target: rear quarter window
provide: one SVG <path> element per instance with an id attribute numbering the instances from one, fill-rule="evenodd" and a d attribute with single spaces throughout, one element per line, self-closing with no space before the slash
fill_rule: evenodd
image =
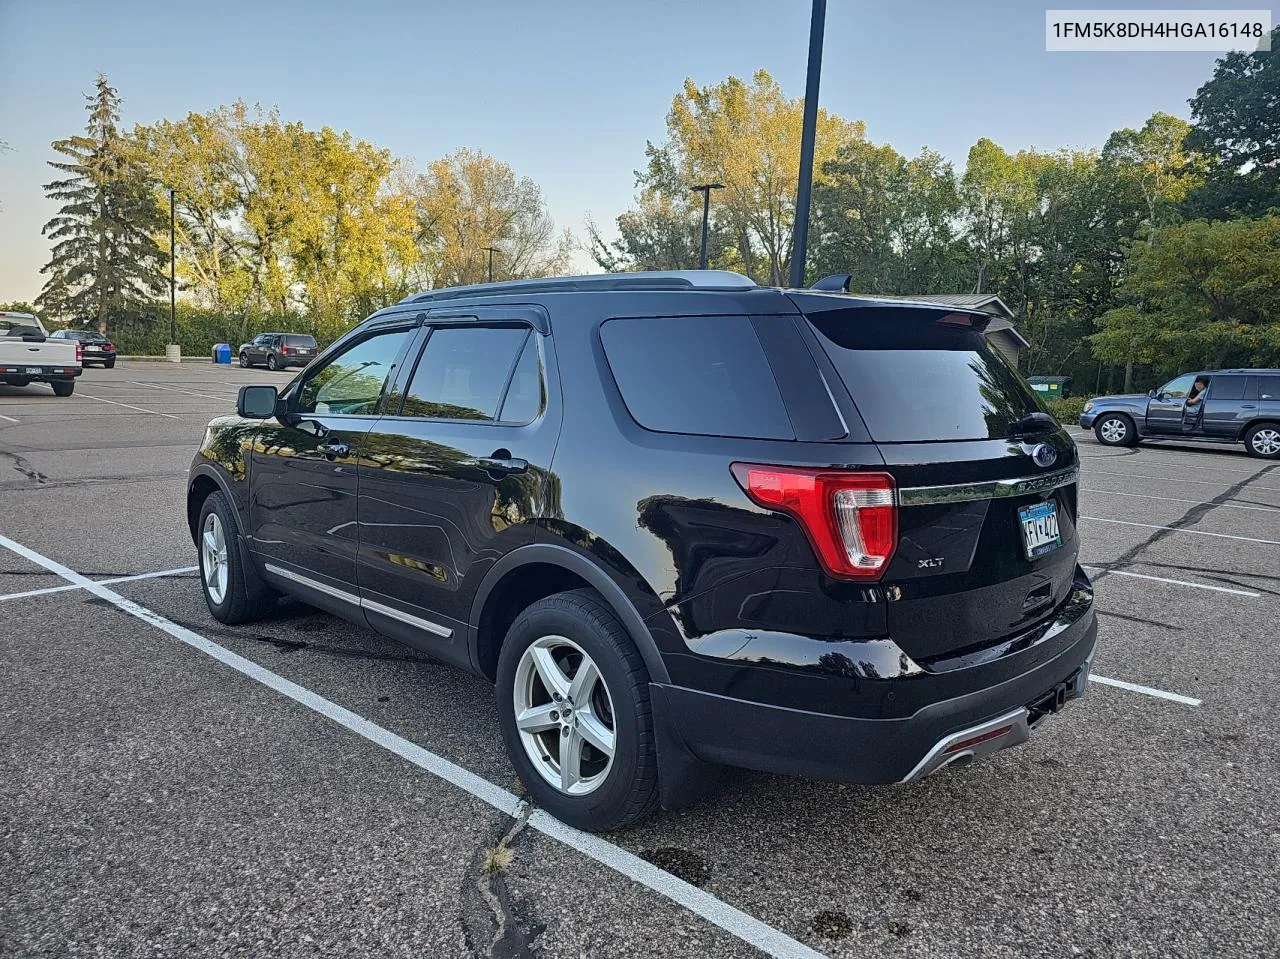
<path id="1" fill-rule="evenodd" d="M 605 355 L 624 402 L 633 419 L 644 428 L 659 432 L 747 438 L 793 440 L 795 436 L 770 366 L 748 316 L 697 316 L 666 318 L 628 318 L 608 320 L 599 328 Z"/>
<path id="2" fill-rule="evenodd" d="M 845 384 L 873 440 L 880 442 L 911 442 L 1005 438 L 1015 420 L 1045 408 L 1030 387 L 977 329 L 948 322 L 948 311 L 911 307 L 859 307 L 806 314 L 820 343 Z"/>

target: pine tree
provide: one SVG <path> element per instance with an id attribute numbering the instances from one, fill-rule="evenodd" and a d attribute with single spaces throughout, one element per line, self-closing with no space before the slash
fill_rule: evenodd
<path id="1" fill-rule="evenodd" d="M 153 236 L 159 226 L 157 210 L 144 173 L 125 136 L 118 130 L 120 97 L 104 75 L 98 75 L 95 94 L 85 96 L 90 117 L 85 134 L 53 142 L 53 150 L 69 158 L 69 162 L 51 161 L 49 165 L 69 176 L 45 185 L 46 196 L 62 203 L 61 209 L 41 231 L 54 242 L 50 261 L 40 272 L 50 275 L 36 303 L 47 311 L 69 319 L 95 323 L 99 331 L 106 334 L 108 324 L 125 316 L 162 291 L 162 253 Z"/>

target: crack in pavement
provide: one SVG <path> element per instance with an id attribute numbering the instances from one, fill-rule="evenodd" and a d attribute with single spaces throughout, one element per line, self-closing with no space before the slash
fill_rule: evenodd
<path id="1" fill-rule="evenodd" d="M 478 874 L 473 883 L 466 880 L 460 893 L 460 908 L 459 919 L 467 945 L 473 954 L 490 959 L 534 959 L 533 943 L 544 930 L 543 926 L 530 922 L 508 887 L 504 874 L 511 862 L 491 870 L 486 869 L 487 860 L 497 851 L 504 849 L 513 860 L 516 841 L 525 828 L 534 809 L 531 803 L 523 801 L 516 819 L 492 847 L 480 846 L 473 857 L 470 871 Z"/>

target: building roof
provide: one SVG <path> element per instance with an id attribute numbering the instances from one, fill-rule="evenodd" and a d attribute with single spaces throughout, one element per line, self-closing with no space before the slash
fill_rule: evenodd
<path id="1" fill-rule="evenodd" d="M 926 296 L 917 296 L 912 298 L 935 302 L 941 304 L 982 310 L 993 315 L 1009 320 L 1013 320 L 1014 314 L 998 295 L 991 293 L 972 293 L 968 294 L 933 294 Z"/>

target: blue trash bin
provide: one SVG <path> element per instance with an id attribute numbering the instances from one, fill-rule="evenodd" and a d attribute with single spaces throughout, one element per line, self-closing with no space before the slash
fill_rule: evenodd
<path id="1" fill-rule="evenodd" d="M 214 346 L 213 351 L 213 362 L 219 364 L 231 364 L 231 345 L 224 343 L 219 343 Z"/>

